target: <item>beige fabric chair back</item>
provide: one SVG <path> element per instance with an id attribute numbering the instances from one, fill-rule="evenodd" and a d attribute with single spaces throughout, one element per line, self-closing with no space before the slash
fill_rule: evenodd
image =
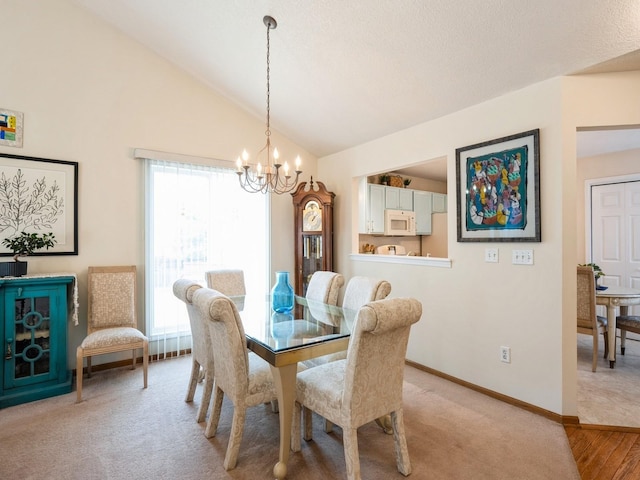
<path id="1" fill-rule="evenodd" d="M 208 332 L 206 331 L 204 321 L 200 317 L 193 303 L 193 294 L 199 289 L 203 287 L 192 280 L 184 279 L 179 279 L 173 283 L 173 292 L 176 297 L 185 303 L 190 323 L 193 344 L 192 357 L 202 366 L 206 366 L 207 362 L 207 354 Z"/>
<path id="2" fill-rule="evenodd" d="M 351 310 L 357 310 L 363 305 L 369 302 L 383 299 L 387 297 L 391 290 L 391 284 L 387 281 L 369 277 L 359 276 L 353 276 L 347 284 L 343 300 L 342 307 Z"/>
<path id="3" fill-rule="evenodd" d="M 204 377 L 204 384 L 201 401 L 197 415 L 197 422 L 203 422 L 206 418 L 213 390 L 214 380 L 214 365 L 213 354 L 207 324 L 198 310 L 193 304 L 193 294 L 203 287 L 197 283 L 187 279 L 179 279 L 173 283 L 173 291 L 175 296 L 185 303 L 190 323 L 192 338 L 192 367 L 185 402 L 193 402 L 198 382 Z"/>
<path id="4" fill-rule="evenodd" d="M 248 375 L 249 370 L 248 363 L 248 353 L 243 326 L 235 305 L 228 297 L 219 292 L 212 289 L 198 289 L 193 296 L 194 303 L 208 326 L 212 350 L 214 354 L 214 363 L 216 367 L 216 387 L 220 388 L 231 397 L 238 397 L 247 393 Z"/>
<path id="5" fill-rule="evenodd" d="M 342 405 L 347 414 L 351 418 L 350 425 L 360 425 L 402 408 L 402 389 L 406 351 L 411 326 L 422 317 L 422 304 L 414 298 L 396 298 L 368 303 L 360 309 L 348 347 Z"/>
<path id="6" fill-rule="evenodd" d="M 316 271 L 313 274 L 309 282 L 305 296 L 306 300 L 311 300 L 330 305 L 337 305 L 340 289 L 344 284 L 344 277 L 338 273 L 327 271 Z"/>
<path id="7" fill-rule="evenodd" d="M 269 365 L 254 354 L 248 352 L 244 330 L 235 303 L 220 292 L 207 288 L 201 288 L 193 293 L 193 302 L 199 314 L 207 323 L 215 365 L 215 392 L 213 410 L 210 415 L 205 432 L 207 439 L 215 435 L 222 407 L 223 395 L 227 396 L 234 406 L 234 416 L 227 451 L 224 462 L 224 469 L 229 470 L 235 468 L 243 432 L 246 408 L 275 400 L 276 394 Z"/>
<path id="8" fill-rule="evenodd" d="M 405 357 L 411 325 L 417 322 L 422 314 L 422 305 L 414 298 L 397 298 L 370 302 L 360 308 L 350 340 L 346 358 L 305 370 L 297 375 L 296 401 L 292 431 L 296 432 L 299 427 L 301 406 L 305 407 L 304 439 L 312 440 L 311 411 L 315 412 L 330 422 L 342 427 L 347 480 L 361 480 L 358 449 L 357 432 L 360 426 L 389 414 L 390 418 L 390 428 L 394 436 L 394 447 L 398 471 L 406 476 L 412 473 L 403 420 L 402 393 Z M 300 437 L 294 434 L 291 447 L 295 451 L 300 451 Z"/>
<path id="9" fill-rule="evenodd" d="M 210 270 L 205 273 L 208 288 L 215 290 L 227 296 L 233 296 L 246 295 L 246 291 L 243 270 L 235 269 L 222 269 L 220 270 Z"/>
<path id="10" fill-rule="evenodd" d="M 136 302 L 137 298 L 136 279 L 136 266 L 116 267 L 88 267 L 88 334 L 101 329 L 119 327 L 126 327 L 137 328 L 137 321 Z"/>

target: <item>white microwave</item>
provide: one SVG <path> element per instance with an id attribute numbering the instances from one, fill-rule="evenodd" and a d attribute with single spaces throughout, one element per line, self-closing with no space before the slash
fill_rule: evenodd
<path id="1" fill-rule="evenodd" d="M 391 236 L 416 236 L 416 229 L 415 212 L 403 210 L 394 210 L 386 209 L 384 212 L 384 235 Z"/>

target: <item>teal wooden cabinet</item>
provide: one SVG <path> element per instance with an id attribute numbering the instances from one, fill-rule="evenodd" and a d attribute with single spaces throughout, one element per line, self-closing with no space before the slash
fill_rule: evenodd
<path id="1" fill-rule="evenodd" d="M 0 278 L 0 337 L 3 341 L 2 366 L 0 373 L 0 408 L 6 407 L 70 392 L 72 388 L 72 376 L 67 364 L 68 290 L 75 279 L 73 276 L 33 276 L 35 277 Z"/>

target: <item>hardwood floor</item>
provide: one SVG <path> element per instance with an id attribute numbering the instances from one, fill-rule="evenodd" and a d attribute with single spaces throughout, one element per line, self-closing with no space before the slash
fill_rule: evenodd
<path id="1" fill-rule="evenodd" d="M 565 430 L 582 480 L 605 480 L 640 479 L 640 431 L 636 429 L 626 429 L 611 427 L 604 427 L 598 428 L 587 426 L 565 426 Z"/>

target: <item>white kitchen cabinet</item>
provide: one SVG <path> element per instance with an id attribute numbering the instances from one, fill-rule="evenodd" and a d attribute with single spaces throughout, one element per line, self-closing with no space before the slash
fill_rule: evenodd
<path id="1" fill-rule="evenodd" d="M 388 209 L 413 211 L 413 190 L 387 186 L 385 189 L 385 208 Z"/>
<path id="2" fill-rule="evenodd" d="M 360 200 L 360 211 L 359 232 L 371 234 L 384 234 L 384 219 L 385 197 L 385 186 L 372 183 L 366 183 L 360 186 L 360 194 L 362 198 Z"/>
<path id="3" fill-rule="evenodd" d="M 416 235 L 431 235 L 432 231 L 432 217 L 433 195 L 431 192 L 414 190 L 413 195 L 414 210 L 416 218 Z"/>
<path id="4" fill-rule="evenodd" d="M 432 193 L 432 209 L 433 213 L 447 213 L 447 195 L 440 193 Z"/>

